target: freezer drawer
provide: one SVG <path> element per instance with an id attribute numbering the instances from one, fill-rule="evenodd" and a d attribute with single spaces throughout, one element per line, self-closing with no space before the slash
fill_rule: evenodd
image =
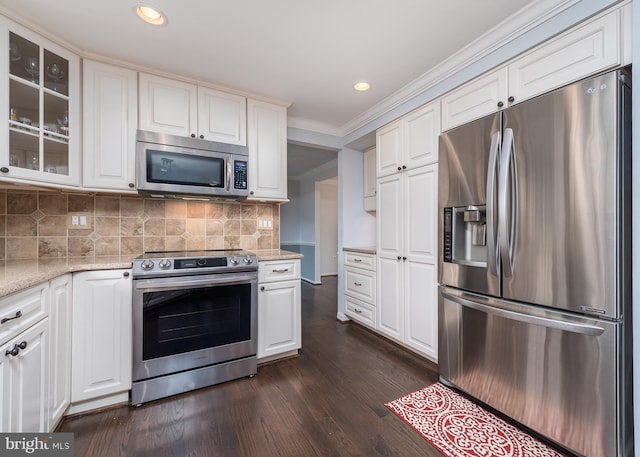
<path id="1" fill-rule="evenodd" d="M 458 388 L 539 433 L 569 449 L 586 456 L 609 457 L 628 455 L 624 443 L 632 434 L 632 430 L 620 430 L 624 427 L 623 414 L 630 414 L 631 399 L 622 398 L 627 366 L 622 353 L 623 324 L 581 317 L 501 300 L 496 300 L 441 287 L 439 301 L 439 366 L 441 379 L 444 383 Z"/>

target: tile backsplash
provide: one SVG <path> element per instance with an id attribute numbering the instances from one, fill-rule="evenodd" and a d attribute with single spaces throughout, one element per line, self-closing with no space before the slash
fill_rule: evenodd
<path id="1" fill-rule="evenodd" d="M 216 201 L 212 202 L 143 198 L 138 196 L 105 194 L 93 195 L 80 195 L 41 191 L 0 190 L 0 259 L 30 259 L 124 255 L 134 257 L 146 251 L 210 249 L 241 249 L 250 250 L 279 248 L 280 229 L 279 204 Z M 71 226 L 71 217 L 75 212 L 87 216 L 87 227 Z M 258 227 L 258 221 L 271 221 L 269 228 Z"/>

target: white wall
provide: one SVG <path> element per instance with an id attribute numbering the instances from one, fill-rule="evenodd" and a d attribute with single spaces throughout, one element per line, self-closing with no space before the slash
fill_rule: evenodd
<path id="1" fill-rule="evenodd" d="M 280 205 L 280 239 L 282 244 L 298 244 L 300 239 L 300 231 L 298 222 L 300 218 L 300 194 L 299 183 L 296 181 L 288 181 L 288 194 L 289 202 Z"/>
<path id="2" fill-rule="evenodd" d="M 318 276 L 338 274 L 338 179 L 335 177 L 316 183 L 316 241 L 317 245 L 316 268 L 316 272 Z"/>

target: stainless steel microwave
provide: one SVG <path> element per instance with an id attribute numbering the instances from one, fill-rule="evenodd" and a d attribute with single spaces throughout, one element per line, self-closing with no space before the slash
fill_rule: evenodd
<path id="1" fill-rule="evenodd" d="M 241 200 L 248 196 L 248 147 L 215 142 L 199 139 L 138 130 L 136 140 L 136 186 L 139 193 L 147 196 L 170 197 L 189 197 L 222 198 Z"/>

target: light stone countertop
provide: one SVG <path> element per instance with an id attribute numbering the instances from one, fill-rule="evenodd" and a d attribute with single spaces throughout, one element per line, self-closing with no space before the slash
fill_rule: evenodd
<path id="1" fill-rule="evenodd" d="M 352 252 L 368 254 L 376 254 L 376 250 L 375 246 L 368 246 L 366 247 L 343 247 L 343 251 L 348 252 Z"/>
<path id="2" fill-rule="evenodd" d="M 132 268 L 133 257 L 129 256 L 94 256 L 96 257 L 78 258 L 43 259 L 0 260 L 0 298 L 56 278 L 67 273 L 85 271 Z M 294 259 L 303 258 L 302 254 L 283 250 L 275 249 L 273 250 L 264 250 L 250 251 L 257 254 L 259 261 Z"/>

